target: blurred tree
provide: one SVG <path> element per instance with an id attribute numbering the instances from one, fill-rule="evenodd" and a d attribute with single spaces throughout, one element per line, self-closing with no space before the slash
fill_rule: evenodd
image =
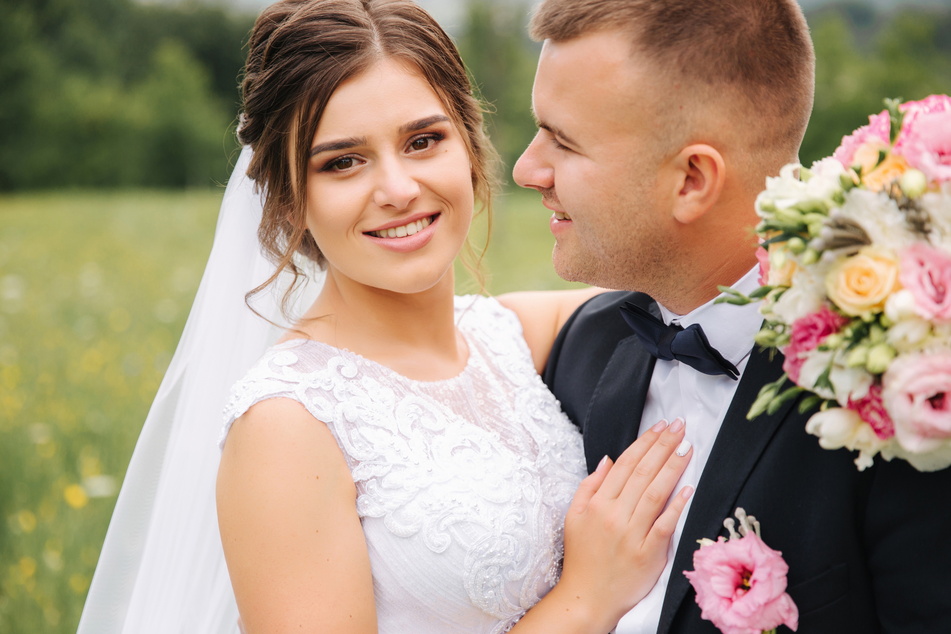
<path id="1" fill-rule="evenodd" d="M 843 136 L 867 122 L 867 116 L 882 111 L 885 97 L 900 97 L 906 100 L 918 100 L 930 94 L 951 92 L 951 9 L 908 8 L 888 13 L 875 13 L 866 5 L 848 3 L 828 7 L 807 16 L 811 26 L 817 59 L 815 108 L 799 157 L 805 165 L 832 153 Z"/>
<path id="2" fill-rule="evenodd" d="M 88 4 L 69 0 L 1 0 L 4 6 L 0 29 L 0 123 L 0 190 L 57 188 L 67 186 L 100 187 L 127 186 L 207 186 L 226 179 L 230 157 L 237 144 L 232 135 L 238 101 L 237 78 L 244 59 L 243 47 L 253 17 L 191 2 L 178 6 L 148 5 L 126 0 L 97 0 Z"/>
<path id="3" fill-rule="evenodd" d="M 471 0 L 468 6 L 466 22 L 458 41 L 460 51 L 483 97 L 489 105 L 488 128 L 491 137 L 502 158 L 504 182 L 509 182 L 515 161 L 534 136 L 535 126 L 531 112 L 531 90 L 539 48 L 527 35 L 525 6 L 521 3 L 506 3 L 490 0 Z"/>

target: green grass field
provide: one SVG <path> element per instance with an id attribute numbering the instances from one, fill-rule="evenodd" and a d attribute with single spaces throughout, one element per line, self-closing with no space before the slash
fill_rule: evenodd
<path id="1" fill-rule="evenodd" d="M 13 634 L 74 633 L 121 481 L 144 418 L 175 347 L 209 252 L 222 191 L 186 192 L 65 193 L 0 196 L 0 624 L 0 632 Z M 553 239 L 547 229 L 547 213 L 532 193 L 518 192 L 502 196 L 496 205 L 492 239 L 484 263 L 488 292 L 569 287 L 552 272 L 549 257 Z M 459 291 L 471 292 L 478 287 L 460 274 Z M 473 235 L 484 236 L 484 224 L 479 224 Z"/>

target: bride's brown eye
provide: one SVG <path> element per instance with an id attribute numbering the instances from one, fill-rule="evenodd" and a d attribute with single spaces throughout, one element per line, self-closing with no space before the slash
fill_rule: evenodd
<path id="1" fill-rule="evenodd" d="M 355 159 L 352 157 L 340 157 L 330 162 L 325 169 L 327 171 L 342 171 L 354 167 L 355 163 Z"/>
<path id="2" fill-rule="evenodd" d="M 426 137 L 422 137 L 413 140 L 410 145 L 412 150 L 423 150 L 428 148 L 432 139 Z"/>

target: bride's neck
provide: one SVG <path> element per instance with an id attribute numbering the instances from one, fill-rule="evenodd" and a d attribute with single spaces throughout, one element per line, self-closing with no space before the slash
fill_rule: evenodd
<path id="1" fill-rule="evenodd" d="M 350 284 L 339 284 L 329 275 L 319 296 L 298 327 L 310 338 L 341 348 L 345 348 L 395 370 L 408 377 L 420 380 L 437 380 L 456 375 L 464 367 L 468 357 L 467 349 L 455 326 L 453 280 L 451 274 L 429 290 L 413 294 L 397 293 Z"/>

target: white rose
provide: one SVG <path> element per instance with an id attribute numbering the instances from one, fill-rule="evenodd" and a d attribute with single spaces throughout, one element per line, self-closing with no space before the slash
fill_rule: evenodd
<path id="1" fill-rule="evenodd" d="M 878 438 L 871 427 L 867 424 L 854 411 L 843 408 L 830 408 L 813 415 L 806 424 L 806 432 L 818 437 L 820 446 L 826 449 L 837 449 L 843 447 L 853 451 L 859 451 L 861 455 L 854 461 L 861 471 L 872 465 L 872 458 L 890 443 Z"/>

